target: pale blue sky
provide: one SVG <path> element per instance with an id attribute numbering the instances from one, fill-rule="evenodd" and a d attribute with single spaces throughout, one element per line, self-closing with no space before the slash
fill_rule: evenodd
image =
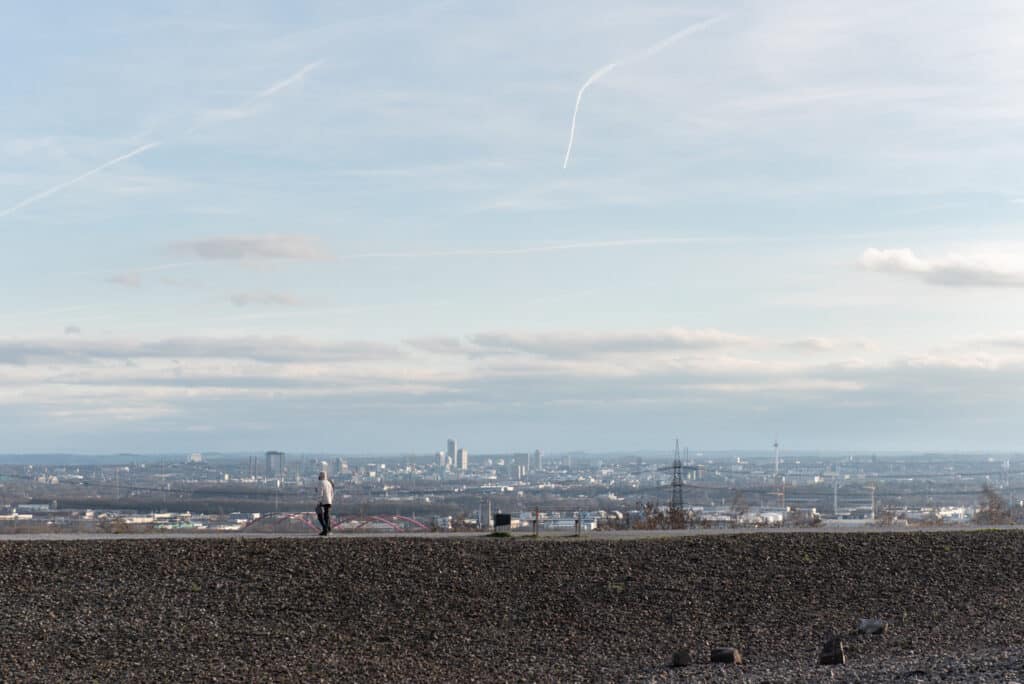
<path id="1" fill-rule="evenodd" d="M 1017 450 L 1024 441 L 1020 387 L 1023 380 L 1024 185 L 1017 170 L 1024 155 L 1024 6 L 1014 2 L 547 2 L 443 3 L 7 3 L 0 29 L 0 57 L 6 67 L 0 121 L 0 430 L 0 452 L 222 450 L 429 451 L 452 435 L 472 450 L 668 448 L 677 435 L 695 449 L 757 448 L 779 439 L 793 448 Z M 581 96 L 569 166 L 562 168 L 580 86 L 597 74 Z"/>

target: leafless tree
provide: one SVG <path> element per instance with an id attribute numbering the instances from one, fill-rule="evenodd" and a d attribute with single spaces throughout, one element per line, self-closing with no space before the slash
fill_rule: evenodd
<path id="1" fill-rule="evenodd" d="M 987 483 L 983 486 L 975 516 L 975 521 L 979 524 L 1009 524 L 1014 522 L 1013 510 L 1009 502 Z"/>

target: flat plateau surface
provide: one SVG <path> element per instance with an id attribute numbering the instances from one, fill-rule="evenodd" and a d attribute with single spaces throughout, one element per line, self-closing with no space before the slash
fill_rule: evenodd
<path id="1" fill-rule="evenodd" d="M 1024 682 L 1024 531 L 982 530 L 972 532 L 690 535 L 613 539 L 277 537 L 247 536 L 0 540 L 0 681 L 317 681 L 400 682 L 588 681 L 913 682 L 919 681 Z M 849 664 L 827 668 L 816 664 L 822 643 L 831 629 L 844 634 Z M 711 665 L 707 657 L 712 646 L 734 646 L 742 652 L 744 665 Z M 890 631 L 877 637 L 851 634 L 859 617 L 885 619 Z M 694 652 L 695 664 L 673 669 L 667 665 L 673 652 L 685 647 Z"/>

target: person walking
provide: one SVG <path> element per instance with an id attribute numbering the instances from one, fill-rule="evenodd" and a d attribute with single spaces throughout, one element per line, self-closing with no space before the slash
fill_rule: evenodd
<path id="1" fill-rule="evenodd" d="M 331 525 L 330 510 L 333 502 L 334 488 L 332 481 L 327 478 L 326 470 L 321 470 L 318 477 L 316 514 L 322 529 L 319 536 L 327 536 L 331 530 Z"/>

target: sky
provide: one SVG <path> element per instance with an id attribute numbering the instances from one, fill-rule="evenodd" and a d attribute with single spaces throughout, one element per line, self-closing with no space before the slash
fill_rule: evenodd
<path id="1" fill-rule="evenodd" d="M 1018 451 L 1024 443 L 1024 236 L 1024 87 L 1024 5 L 1018 2 L 602 1 L 449 2 L 13 3 L 0 26 L 0 58 L 6 65 L 0 105 L 0 453 L 287 450 L 344 453 L 431 453 L 452 437 L 474 451 L 670 449 L 676 437 L 692 449 L 784 449 Z"/>

